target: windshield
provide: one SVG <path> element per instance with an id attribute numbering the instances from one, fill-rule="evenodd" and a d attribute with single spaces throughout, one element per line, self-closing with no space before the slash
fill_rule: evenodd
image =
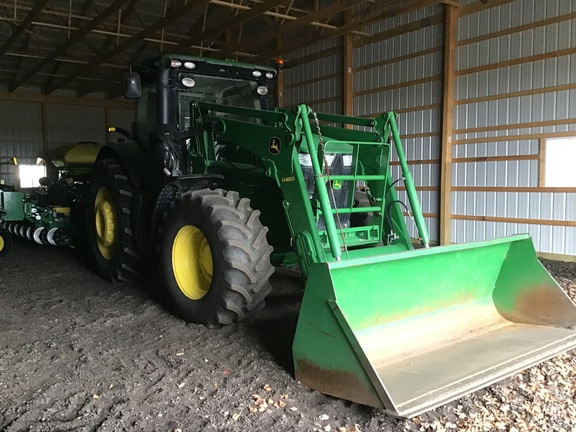
<path id="1" fill-rule="evenodd" d="M 256 91 L 257 86 L 257 82 L 237 79 L 207 76 L 194 76 L 196 83 L 194 87 L 186 90 L 180 90 L 179 97 L 180 127 L 185 129 L 190 127 L 190 103 L 193 101 L 202 101 L 251 108 L 260 108 L 260 99 Z"/>

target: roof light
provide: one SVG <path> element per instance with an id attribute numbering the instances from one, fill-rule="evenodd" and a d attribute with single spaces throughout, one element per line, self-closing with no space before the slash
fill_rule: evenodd
<path id="1" fill-rule="evenodd" d="M 265 78 L 272 79 L 274 76 L 275 75 L 271 72 L 266 72 L 265 76 L 267 77 Z"/>
<path id="2" fill-rule="evenodd" d="M 187 69 L 194 69 L 196 68 L 196 64 L 192 62 L 188 61 L 189 62 L 184 62 L 184 67 Z"/>
<path id="3" fill-rule="evenodd" d="M 176 68 L 178 68 L 182 66 L 182 62 L 179 60 L 175 59 L 171 59 L 171 67 Z"/>
<path id="4" fill-rule="evenodd" d="M 262 76 L 262 72 L 258 70 L 254 70 L 252 73 L 253 76 L 257 78 L 261 77 Z"/>

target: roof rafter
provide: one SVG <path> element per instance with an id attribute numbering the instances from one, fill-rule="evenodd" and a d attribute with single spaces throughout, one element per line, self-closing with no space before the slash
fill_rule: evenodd
<path id="1" fill-rule="evenodd" d="M 253 38 L 243 41 L 231 47 L 225 48 L 216 54 L 221 57 L 249 48 L 253 48 L 258 47 L 265 43 L 273 37 L 283 33 L 296 30 L 319 20 L 327 18 L 357 5 L 365 2 L 365 0 L 340 0 L 332 5 L 307 14 L 295 20 L 286 23 L 280 26 L 275 30 L 270 31 Z"/>
<path id="2" fill-rule="evenodd" d="M 48 3 L 48 0 L 37 0 L 34 6 L 27 15 L 17 28 L 14 30 L 12 34 L 0 49 L 0 55 L 3 55 L 12 45 L 16 40 L 28 27 L 32 22 L 37 15 L 41 13 L 45 4 Z"/>
<path id="3" fill-rule="evenodd" d="M 254 6 L 223 22 L 218 24 L 207 30 L 200 32 L 195 32 L 189 33 L 188 38 L 177 45 L 175 49 L 184 49 L 188 48 L 190 44 L 210 39 L 219 35 L 223 32 L 229 29 L 239 25 L 262 14 L 267 11 L 283 4 L 290 3 L 291 0 L 271 0 L 256 6 Z"/>
<path id="4" fill-rule="evenodd" d="M 22 78 L 17 81 L 14 85 L 9 88 L 9 91 L 12 92 L 27 81 L 31 77 L 38 72 L 43 69 L 46 65 L 54 60 L 63 53 L 70 47 L 81 40 L 85 35 L 99 25 L 113 13 L 119 9 L 121 6 L 129 0 L 117 0 L 99 15 L 80 29 L 75 32 L 67 41 L 55 50 L 48 56 L 44 60 L 39 63 Z"/>
<path id="5" fill-rule="evenodd" d="M 147 36 L 161 29 L 172 22 L 182 18 L 183 15 L 197 8 L 202 7 L 211 0 L 200 0 L 178 6 L 150 26 L 144 29 L 118 45 L 113 49 L 102 54 L 94 59 L 88 64 L 80 68 L 72 74 L 54 84 L 51 88 L 47 89 L 46 94 L 49 94 L 71 81 L 85 74 L 91 74 L 95 67 L 140 41 Z"/>

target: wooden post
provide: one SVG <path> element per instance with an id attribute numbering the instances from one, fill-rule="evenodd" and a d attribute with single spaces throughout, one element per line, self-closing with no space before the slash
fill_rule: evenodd
<path id="1" fill-rule="evenodd" d="M 546 187 L 545 181 L 546 173 L 546 145 L 547 143 L 546 138 L 541 137 L 539 140 L 539 176 L 538 187 Z"/>
<path id="2" fill-rule="evenodd" d="M 343 103 L 343 114 L 349 116 L 353 115 L 353 102 L 352 89 L 353 85 L 352 80 L 353 75 L 352 71 L 353 65 L 353 37 L 351 33 L 345 33 L 343 37 L 343 85 L 342 89 L 343 93 L 342 97 Z M 348 9 L 345 14 L 345 24 L 348 24 L 351 20 L 351 13 Z M 347 125 L 347 127 L 351 127 L 351 125 Z"/>
<path id="3" fill-rule="evenodd" d="M 277 84 L 278 107 L 284 107 L 284 71 L 280 68 L 278 69 Z M 278 59 L 282 59 L 284 62 L 283 43 L 282 36 L 278 35 L 276 39 L 276 47 L 278 55 Z M 282 66 L 284 65 L 282 61 Z"/>
<path id="4" fill-rule="evenodd" d="M 47 154 L 49 150 L 48 135 L 48 120 L 47 113 L 46 102 L 47 101 L 43 100 L 39 102 L 41 107 L 41 117 L 42 139 L 42 150 L 43 156 Z"/>
<path id="5" fill-rule="evenodd" d="M 457 8 L 446 4 L 445 9 L 444 38 L 444 60 L 443 83 L 443 102 L 440 174 L 440 198 L 439 239 L 440 245 L 450 244 L 451 240 L 450 230 L 451 214 L 452 165 L 452 135 L 454 127 L 453 121 L 454 107 L 455 63 L 455 51 L 456 47 L 455 40 L 457 13 Z"/>

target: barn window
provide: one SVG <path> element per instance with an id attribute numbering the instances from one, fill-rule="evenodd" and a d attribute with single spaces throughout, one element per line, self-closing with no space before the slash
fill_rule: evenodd
<path id="1" fill-rule="evenodd" d="M 574 168 L 574 161 L 576 161 L 576 137 L 570 137 L 566 138 L 556 138 L 546 140 L 545 173 L 545 187 L 576 187 L 576 171 Z"/>
<path id="2" fill-rule="evenodd" d="M 18 166 L 19 172 L 20 188 L 33 188 L 39 186 L 39 179 L 46 176 L 46 171 L 45 166 L 41 165 L 30 165 L 22 164 Z"/>

